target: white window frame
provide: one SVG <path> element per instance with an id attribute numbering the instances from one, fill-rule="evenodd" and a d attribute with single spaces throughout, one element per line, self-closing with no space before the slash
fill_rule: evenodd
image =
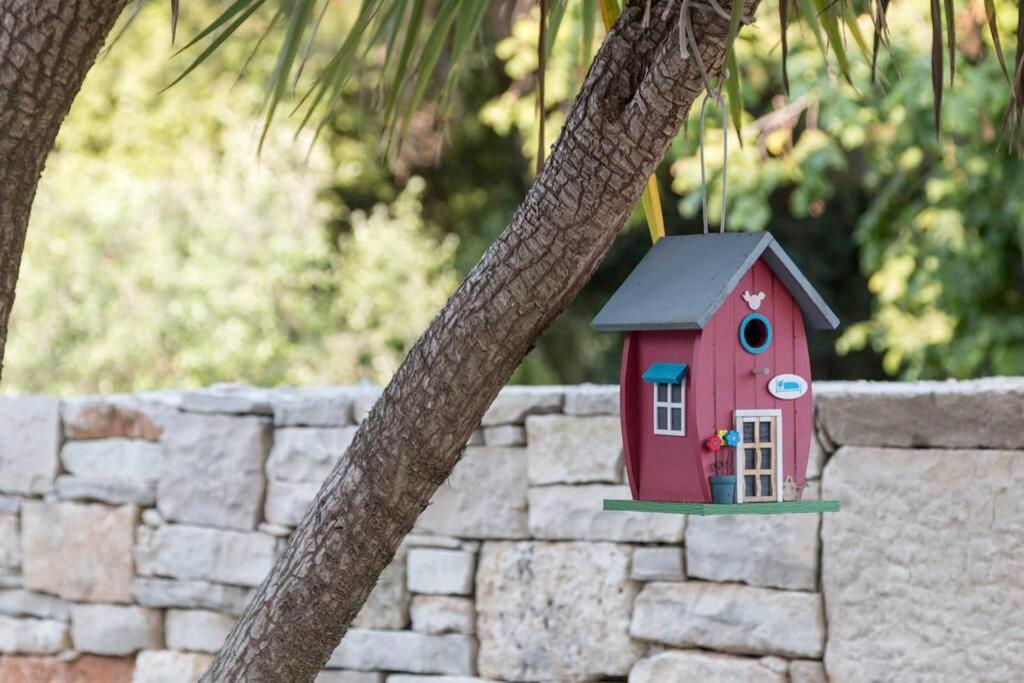
<path id="1" fill-rule="evenodd" d="M 681 436 L 686 436 L 686 376 L 684 375 L 679 382 L 680 390 L 680 401 L 676 402 L 671 400 L 673 383 L 653 382 L 653 422 L 654 434 L 658 435 Z M 667 422 L 668 428 L 659 430 L 657 416 L 659 407 L 665 407 L 668 411 L 668 418 Z M 671 410 L 679 407 L 681 412 L 680 429 L 676 430 L 671 429 Z M 658 401 L 658 388 L 660 384 L 668 387 L 667 401 Z"/>
<path id="2" fill-rule="evenodd" d="M 785 476 L 783 469 L 784 455 L 782 413 L 781 409 L 762 409 L 758 410 L 734 410 L 734 416 L 735 428 L 741 438 L 735 449 L 736 497 L 737 503 L 743 503 L 743 496 L 745 489 L 742 480 L 743 467 L 742 454 L 744 445 L 742 424 L 743 418 L 756 418 L 773 417 L 776 421 L 776 471 L 775 492 L 776 502 L 783 502 L 782 482 Z"/>

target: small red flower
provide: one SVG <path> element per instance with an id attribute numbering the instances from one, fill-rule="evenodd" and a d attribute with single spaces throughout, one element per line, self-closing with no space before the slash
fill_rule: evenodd
<path id="1" fill-rule="evenodd" d="M 705 444 L 707 448 L 711 451 L 715 451 L 719 450 L 723 446 L 723 442 L 722 438 L 717 435 L 714 435 L 706 440 Z"/>

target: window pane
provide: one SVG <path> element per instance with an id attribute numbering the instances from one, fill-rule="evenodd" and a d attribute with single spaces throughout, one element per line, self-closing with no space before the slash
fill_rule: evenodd
<path id="1" fill-rule="evenodd" d="M 745 421 L 743 424 L 743 441 L 747 443 L 752 443 L 754 440 L 755 430 L 754 421 Z"/>
<path id="2" fill-rule="evenodd" d="M 759 440 L 763 442 L 771 441 L 771 421 L 767 419 L 764 420 L 759 423 Z"/>
<path id="3" fill-rule="evenodd" d="M 771 496 L 774 494 L 772 493 L 771 476 L 769 475 L 761 475 L 760 480 L 760 489 L 761 487 L 760 496 Z"/>
<path id="4" fill-rule="evenodd" d="M 658 430 L 666 430 L 668 427 L 668 409 L 664 407 L 657 407 L 657 419 L 656 424 Z"/>
<path id="5" fill-rule="evenodd" d="M 744 477 L 745 485 L 745 495 L 749 497 L 756 496 L 755 485 L 755 476 L 749 475 Z"/>
<path id="6" fill-rule="evenodd" d="M 670 410 L 671 416 L 671 429 L 674 431 L 682 431 L 682 408 L 673 408 Z"/>
<path id="7" fill-rule="evenodd" d="M 752 448 L 746 448 L 745 451 L 745 468 L 749 470 L 750 469 L 756 469 L 756 449 Z"/>
<path id="8" fill-rule="evenodd" d="M 668 399 L 668 385 L 663 383 L 657 383 L 657 400 L 660 402 L 666 402 Z"/>
<path id="9" fill-rule="evenodd" d="M 672 384 L 671 387 L 671 401 L 674 403 L 682 403 L 681 390 L 681 384 Z"/>
<path id="10" fill-rule="evenodd" d="M 761 448 L 760 451 L 761 460 L 760 469 L 772 469 L 772 448 Z"/>

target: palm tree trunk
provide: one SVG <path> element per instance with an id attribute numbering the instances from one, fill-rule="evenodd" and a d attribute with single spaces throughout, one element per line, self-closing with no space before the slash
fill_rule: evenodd
<path id="1" fill-rule="evenodd" d="M 80 88 L 86 74 L 124 5 L 124 0 L 0 0 L 0 366 L 2 361 L 31 207 L 46 158 L 52 147 L 60 126 Z"/>
<path id="2" fill-rule="evenodd" d="M 346 456 L 333 470 L 278 561 L 227 640 L 203 681 L 311 681 L 324 665 L 387 564 L 438 486 L 449 476 L 480 417 L 539 336 L 587 282 L 635 204 L 648 177 L 662 157 L 703 85 L 694 59 L 680 59 L 677 34 L 679 0 L 655 0 L 649 27 L 642 26 L 645 0 L 634 0 L 605 39 L 552 153 L 511 223 L 492 245 L 424 333 L 361 426 Z M 713 78 L 720 72 L 728 21 L 695 10 L 693 20 L 700 51 Z M 748 17 L 759 0 L 746 0 Z"/>

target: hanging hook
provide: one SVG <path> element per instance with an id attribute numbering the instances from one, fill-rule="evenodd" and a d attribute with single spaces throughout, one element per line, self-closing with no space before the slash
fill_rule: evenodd
<path id="1" fill-rule="evenodd" d="M 728 131 L 728 112 L 723 103 L 721 89 L 713 98 L 711 93 L 706 94 L 701 106 L 699 147 L 700 151 L 700 162 L 704 234 L 708 234 L 708 209 L 706 175 L 704 157 L 704 135 L 706 106 L 709 101 L 714 100 L 722 113 L 723 127 L 723 156 L 722 179 L 722 204 L 720 224 L 720 233 L 724 233 L 725 224 L 727 189 Z"/>

